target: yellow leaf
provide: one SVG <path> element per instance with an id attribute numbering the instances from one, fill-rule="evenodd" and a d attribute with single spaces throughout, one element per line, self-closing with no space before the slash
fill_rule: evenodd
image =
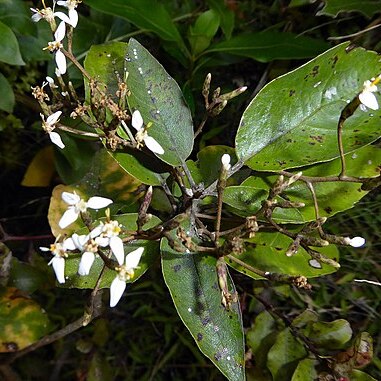
<path id="1" fill-rule="evenodd" d="M 32 160 L 27 169 L 23 179 L 21 183 L 22 186 L 31 187 L 45 187 L 50 185 L 53 176 L 55 172 L 53 149 L 53 146 L 47 146 L 38 151 Z"/>

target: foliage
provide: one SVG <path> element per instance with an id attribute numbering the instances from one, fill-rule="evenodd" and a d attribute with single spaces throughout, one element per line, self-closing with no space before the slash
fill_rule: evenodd
<path id="1" fill-rule="evenodd" d="M 20 373 L 25 379 L 48 378 L 33 351 L 66 336 L 75 338 L 77 349 L 85 363 L 66 371 L 62 379 L 72 379 L 74 372 L 88 380 L 135 379 L 167 379 L 162 369 L 171 361 L 191 354 L 197 362 L 185 361 L 189 376 L 174 370 L 178 379 L 279 380 L 374 380 L 363 368 L 372 362 L 374 325 L 356 327 L 348 317 L 323 313 L 330 304 L 351 310 L 342 299 L 335 301 L 323 280 L 332 279 L 340 267 L 340 253 L 345 246 L 363 247 L 361 225 L 334 224 L 374 189 L 380 185 L 380 167 L 378 85 L 381 80 L 381 64 L 370 40 L 364 40 L 362 47 L 345 42 L 334 45 L 328 41 L 319 20 L 328 20 L 336 26 L 327 33 L 338 33 L 339 18 L 346 11 L 358 16 L 356 27 L 379 10 L 379 1 L 359 2 L 327 1 L 312 5 L 307 1 L 275 2 L 272 6 L 260 1 L 238 4 L 217 0 L 198 3 L 154 0 L 58 1 L 54 9 L 42 1 L 42 8 L 30 10 L 24 1 L 0 3 L 2 40 L 0 58 L 0 109 L 4 116 L 1 128 L 5 146 L 10 145 L 17 121 L 23 120 L 38 137 L 27 159 L 31 161 L 22 181 L 24 187 L 46 187 L 51 199 L 44 209 L 53 237 L 39 251 L 52 253 L 49 259 L 60 288 L 55 289 L 51 270 L 36 252 L 22 261 L 2 243 L 1 249 L 0 288 L 3 364 L 0 374 Z M 110 321 L 103 318 L 106 289 L 112 309 L 118 303 Z M 245 77 L 259 85 L 246 97 Z M 157 362 L 150 351 L 155 350 L 156 334 L 162 341 Z M 18 241 L 1 228 L 3 243 Z M 244 15 L 258 15 L 254 29 Z M 154 325 L 153 332 L 140 325 L 141 320 Z M 119 352 L 127 343 L 129 351 L 125 359 Z M 26 99 L 30 85 L 36 102 Z M 54 145 L 54 151 L 43 143 L 47 136 Z M 20 369 L 7 366 L 19 358 Z M 76 352 L 70 347 L 63 350 L 73 358 Z M 286 19 L 292 20 L 295 29 L 288 30 Z M 44 137 L 32 125 L 42 125 Z M 76 330 L 87 325 L 82 338 Z M 40 50 L 52 52 L 53 61 Z M 317 287 L 313 303 L 310 289 Z M 187 329 L 176 326 L 181 319 Z M 338 279 L 335 287 L 349 280 Z M 21 102 L 31 108 L 26 114 Z M 349 272 L 350 281 L 359 275 Z M 296 20 L 306 17 L 301 27 Z M 381 368 L 375 355 L 374 366 Z M 121 298 L 127 288 L 128 299 Z M 228 74 L 226 67 L 237 70 Z M 263 72 L 262 78 L 252 73 Z"/>

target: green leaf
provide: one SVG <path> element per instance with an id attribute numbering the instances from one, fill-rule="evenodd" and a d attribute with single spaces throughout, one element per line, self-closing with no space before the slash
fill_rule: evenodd
<path id="1" fill-rule="evenodd" d="M 163 174 L 158 173 L 163 169 L 157 168 L 156 167 L 157 173 L 153 167 L 152 169 L 152 164 L 156 162 L 149 156 L 142 152 L 135 152 L 131 153 L 125 152 L 108 152 L 116 161 L 121 167 L 124 170 L 129 174 L 145 184 L 154 186 L 157 185 L 161 185 L 164 181 L 168 174 L 161 173 Z"/>
<path id="2" fill-rule="evenodd" d="M 126 66 L 128 74 L 127 83 L 130 93 L 128 100 L 129 106 L 131 111 L 138 109 L 142 116 L 145 124 L 151 122 L 152 124 L 148 131 L 149 135 L 156 139 L 163 148 L 165 152 L 161 155 L 155 155 L 168 164 L 175 166 L 184 164 L 185 159 L 190 155 L 193 147 L 193 126 L 190 112 L 183 98 L 180 88 L 173 78 L 169 76 L 161 64 L 141 45 L 135 39 L 129 39 L 128 54 L 126 58 Z"/>
<path id="3" fill-rule="evenodd" d="M 124 18 L 128 20 L 139 28 L 154 32 L 162 39 L 166 41 L 176 41 L 181 47 L 184 44 L 180 34 L 172 20 L 164 5 L 156 0 L 130 0 L 127 2 L 124 0 L 110 0 L 106 2 L 102 0 L 88 0 L 86 4 L 96 9 L 105 13 Z"/>
<path id="4" fill-rule="evenodd" d="M 322 263 L 320 268 L 313 267 L 309 264 L 310 256 L 303 248 L 299 248 L 298 252 L 294 255 L 289 257 L 285 254 L 289 246 L 293 241 L 292 239 L 279 233 L 269 232 L 260 232 L 253 238 L 245 240 L 245 252 L 237 256 L 239 260 L 244 262 L 250 266 L 260 270 L 265 271 L 295 276 L 300 275 L 304 276 L 308 278 L 329 274 L 337 270 L 334 266 Z M 333 245 L 330 245 L 325 247 L 321 247 L 316 250 L 327 257 L 338 261 L 339 255 L 337 247 Z M 255 279 L 261 278 L 253 272 L 229 259 L 227 263 L 234 268 L 242 273 Z"/>
<path id="5" fill-rule="evenodd" d="M 312 341 L 314 345 L 332 350 L 341 348 L 351 339 L 352 335 L 352 330 L 350 326 L 349 322 L 343 319 L 338 319 L 331 322 L 324 322 L 318 321 L 311 324 L 303 330 L 305 335 Z"/>
<path id="6" fill-rule="evenodd" d="M 0 110 L 3 110 L 9 113 L 12 113 L 14 105 L 15 105 L 15 98 L 12 87 L 11 86 L 8 81 L 2 73 L 0 73 Z"/>
<path id="7" fill-rule="evenodd" d="M 266 365 L 267 359 L 267 355 L 269 350 L 275 342 L 277 334 L 277 323 L 271 315 L 270 313 L 265 310 L 260 313 L 256 316 L 255 320 L 252 326 L 246 333 L 246 337 L 247 345 L 252 352 L 255 359 L 255 368 L 257 368 L 257 372 L 268 373 Z"/>
<path id="8" fill-rule="evenodd" d="M 239 186 L 226 187 L 224 194 L 224 202 L 237 209 L 238 214 L 248 216 L 256 213 L 260 209 L 262 200 L 266 199 L 271 186 L 277 179 L 277 175 L 262 174 L 249 177 Z M 344 182 L 322 182 L 313 184 L 319 207 L 319 216 L 329 218 L 339 212 L 352 208 L 356 203 L 366 195 L 367 191 L 361 190 L 361 184 Z M 299 208 L 282 208 L 278 207 L 274 209 L 273 217 L 275 221 L 285 223 L 301 223 L 315 220 L 315 209 L 311 193 L 304 182 L 299 181 L 294 183 L 283 192 L 281 197 L 277 197 L 278 203 L 286 199 L 293 202 L 302 202 L 306 206 Z M 376 177 L 379 172 L 378 166 L 381 161 L 381 149 L 375 146 L 365 146 L 356 151 L 356 153 L 346 155 L 347 175 L 357 177 Z M 316 164 L 303 170 L 303 175 L 314 177 L 335 176 L 341 171 L 341 162 L 339 158 L 329 162 Z"/>
<path id="9" fill-rule="evenodd" d="M 118 76 L 123 80 L 124 72 L 125 59 L 128 49 L 128 44 L 121 42 L 113 42 L 100 45 L 93 45 L 88 52 L 84 65 L 91 77 L 98 81 L 98 86 L 113 97 L 115 102 L 118 100 L 115 94 L 119 87 Z M 129 174 L 145 184 L 152 185 L 160 185 L 166 176 L 159 173 L 163 171 L 162 162 L 141 151 L 134 151 L 126 149 L 125 152 L 108 152 L 124 170 Z M 87 80 L 85 81 L 86 99 L 90 102 L 90 91 Z"/>
<path id="10" fill-rule="evenodd" d="M 295 59 L 308 58 L 320 53 L 330 46 L 323 41 L 314 39 L 309 37 L 301 36 L 297 37 L 297 35 L 291 33 L 271 31 L 265 31 L 256 33 L 245 34 L 234 36 L 227 41 L 220 42 L 210 46 L 210 48 L 203 53 L 226 53 L 234 55 L 242 56 L 251 58 L 261 62 L 268 62 L 277 59 Z"/>
<path id="11" fill-rule="evenodd" d="M 228 153 L 231 157 L 231 164 L 234 165 L 237 161 L 233 147 L 223 146 L 207 146 L 200 150 L 197 155 L 197 159 L 196 163 L 190 160 L 186 162 L 196 183 L 202 183 L 206 187 L 210 185 L 218 179 L 221 169 L 221 159 L 222 155 Z"/>
<path id="12" fill-rule="evenodd" d="M 26 65 L 22 58 L 19 48 L 18 42 L 15 35 L 11 29 L 6 25 L 0 21 L 0 34 L 1 38 L 0 43 L 0 61 L 12 65 Z"/>
<path id="13" fill-rule="evenodd" d="M 279 381 L 290 380 L 297 364 L 297 361 L 305 357 L 307 353 L 302 343 L 295 338 L 288 328 L 280 332 L 275 343 L 270 350 L 268 354 L 268 360 L 267 364 L 273 376 L 273 381 Z"/>
<path id="14" fill-rule="evenodd" d="M 34 34 L 36 28 L 35 23 L 31 22 L 31 13 L 30 9 L 28 5 L 25 1 L 21 0 L 4 1 L 0 1 L 0 21 L 7 25 L 10 28 L 18 34 Z"/>
<path id="15" fill-rule="evenodd" d="M 65 274 L 66 282 L 59 286 L 63 288 L 80 288 L 78 289 L 94 288 L 98 278 L 103 268 L 103 260 L 97 256 L 88 276 L 79 276 L 77 272 L 78 270 L 81 254 L 71 253 L 65 261 Z M 126 282 L 128 283 L 132 283 L 139 279 L 147 270 L 150 265 L 156 260 L 159 254 L 158 242 L 143 240 L 137 240 L 124 245 L 125 253 L 126 255 L 139 247 L 144 247 L 144 252 L 138 267 L 135 271 L 135 275 L 133 279 Z M 138 215 L 134 213 L 114 216 L 113 219 L 118 221 L 122 225 L 125 230 L 133 231 L 137 229 L 136 221 Z M 111 283 L 117 274 L 114 270 L 106 268 L 103 274 L 100 288 L 109 288 Z M 144 227 L 144 229 L 150 228 L 158 224 L 160 220 L 154 216 Z M 82 234 L 87 234 L 85 230 Z"/>
<path id="16" fill-rule="evenodd" d="M 221 303 L 221 292 L 218 285 L 218 280 L 216 272 L 216 258 L 198 253 L 179 253 L 170 248 L 166 239 L 163 239 L 161 247 L 163 275 L 178 313 L 180 317 L 190 332 L 200 349 L 230 381 L 245 381 L 244 360 L 244 348 L 243 331 L 240 308 L 238 302 L 233 302 L 230 310 L 226 310 Z M 229 291 L 236 292 L 232 280 L 228 277 Z M 171 234 L 174 239 L 177 235 Z"/>
<path id="17" fill-rule="evenodd" d="M 47 333 L 50 329 L 49 319 L 45 311 L 33 300 L 21 291 L 12 287 L 0 289 L 0 325 L 2 329 L 0 331 L 0 352 L 14 352 L 22 349 L 34 343 Z"/>
<path id="18" fill-rule="evenodd" d="M 217 12 L 220 18 L 220 25 L 223 32 L 227 40 L 231 39 L 231 35 L 234 28 L 235 19 L 235 15 L 233 11 L 227 7 L 227 3 L 223 0 L 207 0 L 207 3 L 211 9 Z"/>
<path id="19" fill-rule="evenodd" d="M 220 18 L 217 12 L 213 10 L 209 10 L 202 13 L 196 20 L 194 25 L 189 27 L 189 37 L 188 37 L 192 50 L 193 55 L 196 56 L 205 50 L 210 44 L 212 39 L 216 33 L 219 27 L 220 23 Z"/>
<path id="20" fill-rule="evenodd" d="M 317 13 L 318 16 L 322 15 L 326 15 L 334 17 L 337 17 L 338 14 L 342 12 L 352 12 L 350 11 L 360 12 L 370 18 L 376 13 L 380 12 L 381 6 L 381 0 L 325 0 L 325 4 L 324 8 Z"/>
<path id="21" fill-rule="evenodd" d="M 350 375 L 350 380 L 353 381 L 376 381 L 378 380 L 374 378 L 368 374 L 362 371 L 358 370 L 353 370 Z"/>
<path id="22" fill-rule="evenodd" d="M 101 90 L 112 96 L 113 100 L 117 101 L 116 93 L 119 85 L 118 80 L 118 76 L 122 81 L 124 78 L 124 63 L 128 47 L 127 43 L 121 42 L 113 42 L 104 44 L 91 46 L 84 62 L 84 66 L 89 75 L 95 80 L 98 81 L 98 85 Z M 85 80 L 86 98 L 89 102 L 90 96 L 88 82 L 89 81 Z"/>
<path id="23" fill-rule="evenodd" d="M 348 43 L 344 43 L 326 52 L 299 68 L 276 79 L 265 86 L 252 101 L 243 114 L 236 138 L 236 153 L 249 167 L 259 170 L 276 170 L 296 167 L 329 160 L 338 157 L 337 138 L 337 126 L 341 111 L 362 89 L 364 81 L 373 77 L 381 72 L 381 63 L 377 54 L 360 48 L 347 51 Z M 379 138 L 379 121 L 381 110 L 366 112 L 359 109 L 345 122 L 342 136 L 345 152 L 351 152 Z"/>
<path id="24" fill-rule="evenodd" d="M 318 374 L 315 368 L 315 366 L 319 364 L 316 360 L 305 358 L 307 359 L 304 359 L 299 362 L 293 375 L 291 381 L 314 381 L 318 379 Z"/>

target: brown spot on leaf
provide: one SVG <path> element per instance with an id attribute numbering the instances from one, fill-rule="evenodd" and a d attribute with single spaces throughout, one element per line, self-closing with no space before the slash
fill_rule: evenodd
<path id="1" fill-rule="evenodd" d="M 289 97 L 293 96 L 295 94 L 295 90 L 293 89 L 292 88 L 289 92 Z"/>
<path id="2" fill-rule="evenodd" d="M 203 339 L 203 335 L 200 333 L 198 333 L 197 336 L 197 341 L 201 341 Z"/>
<path id="3" fill-rule="evenodd" d="M 332 212 L 332 208 L 331 207 L 327 207 L 323 209 L 329 214 L 333 213 Z"/>
<path id="4" fill-rule="evenodd" d="M 314 66 L 312 70 L 311 74 L 314 78 L 317 74 L 318 76 L 319 70 L 319 66 L 317 65 L 315 66 Z"/>
<path id="5" fill-rule="evenodd" d="M 181 265 L 177 264 L 178 265 L 173 266 L 173 270 L 176 272 L 180 271 L 181 269 Z"/>

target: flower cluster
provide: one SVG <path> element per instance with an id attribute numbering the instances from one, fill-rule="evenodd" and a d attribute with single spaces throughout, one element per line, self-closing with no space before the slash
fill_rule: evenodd
<path id="1" fill-rule="evenodd" d="M 86 235 L 79 235 L 75 233 L 71 237 L 63 239 L 60 243 L 60 237 L 57 238 L 56 242 L 49 247 L 39 247 L 43 251 L 50 251 L 53 257 L 49 263 L 53 267 L 58 283 L 65 283 L 65 259 L 70 251 L 79 251 L 82 253 L 78 271 L 79 276 L 85 276 L 89 274 L 97 254 L 100 247 L 104 248 L 109 247 L 111 251 L 117 260 L 119 266 L 115 268 L 117 275 L 110 287 L 110 306 L 113 307 L 118 303 L 126 287 L 126 282 L 134 277 L 134 270 L 137 268 L 144 249 L 141 247 L 130 253 L 125 257 L 124 252 L 123 242 L 119 235 L 121 231 L 121 227 L 117 221 L 110 220 L 105 223 L 102 222 Z M 80 214 L 86 212 L 87 208 L 94 209 L 105 208 L 113 202 L 112 200 L 98 196 L 92 197 L 87 201 L 83 200 L 75 193 L 63 192 L 61 197 L 68 207 L 59 221 L 59 226 L 63 228 L 67 227 L 77 219 Z"/>
<path id="2" fill-rule="evenodd" d="M 55 59 L 58 70 L 60 74 L 65 74 L 67 68 L 65 55 L 62 50 L 63 48 L 62 41 L 65 37 L 66 33 L 66 24 L 73 28 L 77 27 L 78 19 L 78 14 L 76 9 L 81 0 L 65 0 L 67 1 L 57 0 L 57 5 L 64 7 L 68 9 L 68 15 L 62 12 L 54 12 L 49 6 L 41 10 L 33 8 L 30 8 L 33 13 L 32 19 L 35 23 L 42 19 L 46 20 L 50 24 L 51 28 L 54 32 L 54 36 L 55 40 L 48 43 L 47 47 L 43 49 L 55 54 Z M 61 20 L 60 24 L 56 28 L 55 16 Z"/>

